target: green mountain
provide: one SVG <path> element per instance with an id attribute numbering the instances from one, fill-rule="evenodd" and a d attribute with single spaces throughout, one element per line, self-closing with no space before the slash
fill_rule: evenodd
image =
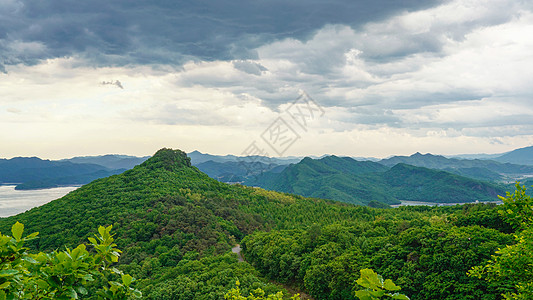
<path id="1" fill-rule="evenodd" d="M 306 158 L 299 163 L 288 167 L 279 174 L 266 173 L 243 183 L 244 184 L 261 187 L 266 189 L 298 194 L 303 196 L 324 198 L 356 204 L 367 205 L 372 201 L 376 201 L 388 204 L 397 204 L 400 200 L 419 201 L 441 203 L 451 203 L 483 201 L 497 201 L 497 195 L 504 195 L 506 190 L 499 186 L 446 172 L 402 164 L 398 164 L 390 169 L 382 164 L 368 161 L 357 161 L 350 158 L 341 158 L 334 156 L 330 156 L 317 160 Z"/>
<path id="2" fill-rule="evenodd" d="M 112 225 L 118 247 L 123 251 L 118 268 L 134 276 L 137 289 L 141 289 L 146 299 L 219 299 L 239 281 L 244 294 L 261 287 L 268 293 L 284 289 L 268 281 L 276 281 L 307 292 L 315 299 L 355 299 L 352 287 L 360 269 L 371 267 L 387 278 L 392 278 L 413 299 L 432 299 L 497 298 L 503 291 L 512 291 L 514 285 L 510 281 L 491 283 L 466 276 L 466 272 L 473 266 L 485 264 L 495 250 L 513 242 L 512 230 L 503 222 L 494 205 L 479 205 L 448 207 L 404 207 L 396 209 L 378 209 L 269 191 L 257 188 L 225 184 L 211 178 L 194 167 L 185 153 L 178 150 L 162 149 L 142 164 L 121 174 L 96 180 L 59 199 L 16 216 L 0 219 L 0 231 L 5 234 L 16 220 L 26 225 L 25 232 L 39 231 L 40 238 L 32 241 L 31 248 L 50 250 L 78 244 L 94 234 L 98 225 Z M 389 169 L 381 165 L 364 162 L 356 165 L 346 158 L 329 157 L 322 160 L 304 160 L 307 172 L 334 175 L 337 168 L 350 175 L 381 179 L 384 184 L 386 177 L 375 175 L 395 172 L 399 175 L 418 171 L 409 167 Z M 241 262 L 228 250 L 238 242 L 243 244 L 245 262 Z"/>
<path id="3" fill-rule="evenodd" d="M 254 288 L 261 287 L 267 290 L 280 289 L 260 279 L 259 274 L 248 265 L 237 265 L 238 261 L 231 256 L 215 258 L 227 269 L 215 274 L 209 273 L 221 266 L 213 266 L 214 260 L 205 256 L 227 253 L 234 244 L 244 236 L 258 230 L 267 230 L 271 228 L 291 228 L 297 221 L 298 226 L 329 222 L 343 218 L 351 219 L 350 213 L 342 203 L 282 194 L 244 186 L 226 184 L 211 178 L 194 167 L 185 153 L 178 150 L 162 149 L 142 164 L 121 174 L 95 180 L 59 199 L 16 216 L 0 219 L 0 232 L 7 232 L 15 220 L 25 224 L 27 232 L 39 231 L 41 238 L 35 241 L 34 247 L 41 250 L 57 249 L 63 245 L 73 246 L 93 235 L 98 225 L 112 225 L 119 239 L 117 243 L 124 252 L 121 258 L 122 268 L 139 279 L 139 284 L 151 299 L 175 299 L 160 297 L 161 293 L 169 295 L 169 286 L 190 284 L 193 279 L 202 282 L 207 275 L 217 279 L 219 289 L 211 288 L 214 299 L 220 298 L 237 280 L 247 282 Z M 198 273 L 200 261 L 204 265 L 206 274 Z M 191 291 L 189 299 L 196 299 L 195 292 Z M 173 279 L 169 279 L 167 272 L 174 272 Z M 205 293 L 200 285 L 196 292 Z M 154 258 L 158 266 L 152 266 Z M 184 276 L 176 276 L 176 272 Z"/>
<path id="4" fill-rule="evenodd" d="M 297 164 L 289 166 L 279 174 L 268 172 L 244 182 L 245 185 L 259 186 L 266 189 L 312 197 L 329 199 L 361 205 L 365 205 L 374 200 L 389 204 L 399 204 L 398 200 L 386 192 L 377 173 L 385 172 L 388 168 L 378 163 L 367 161 L 359 161 L 346 157 L 328 156 L 318 160 L 305 158 Z"/>
<path id="5" fill-rule="evenodd" d="M 404 200 L 443 203 L 461 203 L 479 201 L 496 201 L 498 195 L 505 195 L 505 189 L 500 186 L 457 175 L 442 171 L 399 163 L 383 174 L 383 178 L 389 188 L 389 192 L 399 199 Z"/>
<path id="6" fill-rule="evenodd" d="M 529 147 L 520 148 L 504 154 L 501 156 L 493 159 L 499 162 L 526 165 L 533 165 L 533 146 L 529 146 Z"/>

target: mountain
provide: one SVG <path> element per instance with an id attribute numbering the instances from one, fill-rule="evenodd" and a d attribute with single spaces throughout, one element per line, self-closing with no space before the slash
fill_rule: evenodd
<path id="1" fill-rule="evenodd" d="M 499 157 L 506 153 L 488 154 L 484 153 L 481 153 L 477 154 L 465 154 L 451 155 L 447 155 L 445 156 L 449 158 L 466 159 L 484 159 L 493 160 L 498 157 Z"/>
<path id="2" fill-rule="evenodd" d="M 279 173 L 288 165 L 267 164 L 260 162 L 247 162 L 243 161 L 239 162 L 234 161 L 220 162 L 216 162 L 211 160 L 195 165 L 199 170 L 205 173 L 212 178 L 216 179 L 223 182 L 242 182 L 251 176 L 255 176 L 268 171 L 273 170 Z"/>
<path id="3" fill-rule="evenodd" d="M 0 159 L 0 184 L 13 183 L 21 183 L 31 181 L 46 180 L 54 178 L 69 176 L 76 176 L 94 173 L 101 171 L 109 171 L 108 169 L 100 165 L 94 164 L 77 164 L 69 162 L 64 162 L 44 160 L 34 157 L 29 158 L 19 157 L 9 159 Z"/>
<path id="4" fill-rule="evenodd" d="M 91 173 L 59 177 L 42 179 L 38 180 L 27 181 L 16 186 L 14 190 L 26 190 L 45 189 L 58 187 L 63 186 L 81 185 L 86 184 L 94 180 L 105 177 L 122 173 L 127 169 L 117 169 L 115 170 L 101 170 Z"/>
<path id="5" fill-rule="evenodd" d="M 526 165 L 533 165 L 533 146 L 517 149 L 502 155 L 493 159 L 499 162 Z"/>
<path id="6" fill-rule="evenodd" d="M 95 223 L 122 224 L 120 231 L 125 237 L 143 240 L 163 233 L 171 235 L 175 233 L 183 246 L 197 235 L 205 238 L 205 245 L 191 244 L 188 249 L 204 250 L 220 242 L 219 237 L 211 235 L 211 228 L 203 225 L 209 224 L 228 234 L 223 244 L 229 248 L 229 236 L 240 237 L 258 228 L 267 228 L 273 224 L 257 214 L 265 205 L 290 206 L 297 202 L 318 205 L 317 209 L 323 204 L 335 204 L 331 201 L 304 198 L 276 193 L 239 185 L 229 185 L 211 178 L 192 165 L 186 154 L 178 150 L 162 149 L 143 163 L 120 174 L 96 180 L 70 193 L 64 197 L 11 218 L 24 221 L 30 230 L 37 230 L 50 238 L 39 240 L 39 248 L 53 248 L 63 244 L 73 244 L 82 240 L 89 235 Z M 194 219 L 197 224 L 190 228 L 176 221 L 183 218 Z M 160 225 L 153 227 L 149 223 L 157 220 Z M 51 219 L 58 223 L 49 227 Z M 346 206 L 341 203 L 335 203 L 339 207 Z M 136 222 L 142 219 L 142 223 Z"/>
<path id="7" fill-rule="evenodd" d="M 114 170 L 121 169 L 130 169 L 135 166 L 140 164 L 149 158 L 151 156 L 140 157 L 124 155 L 108 154 L 110 155 L 94 156 L 90 156 L 74 157 L 74 158 L 59 160 L 79 164 L 94 164 L 104 166 L 105 168 Z"/>
<path id="8" fill-rule="evenodd" d="M 383 177 L 388 186 L 388 191 L 399 199 L 413 201 L 444 203 L 461 203 L 479 201 L 494 201 L 498 199 L 498 195 L 505 195 L 505 189 L 500 186 L 453 174 L 447 172 L 399 163 L 387 171 L 383 173 Z"/>
<path id="9" fill-rule="evenodd" d="M 35 157 L 18 157 L 10 159 L 0 159 L 0 184 L 17 184 L 15 189 L 20 190 L 43 189 L 61 186 L 76 185 L 82 185 L 90 182 L 96 179 L 121 173 L 127 169 L 123 168 L 117 169 L 106 167 L 106 161 L 108 166 L 128 166 L 133 162 L 132 157 L 107 156 L 105 157 L 88 157 L 57 161 L 45 160 Z M 76 164 L 74 161 L 80 161 Z"/>
<path id="10" fill-rule="evenodd" d="M 242 157 L 231 155 L 220 156 L 202 153 L 198 151 L 194 151 L 188 154 L 191 159 L 192 164 L 211 177 L 220 181 L 229 183 L 242 182 L 268 171 L 281 172 L 288 164 L 300 162 L 301 158 L 295 157 L 285 157 L 281 158 L 260 156 L 242 156 Z"/>
<path id="11" fill-rule="evenodd" d="M 494 181 L 507 179 L 508 180 L 513 180 L 520 177 L 533 174 L 533 166 L 529 166 L 498 162 L 493 160 L 469 159 L 464 159 L 448 158 L 439 155 L 425 154 L 417 153 L 410 156 L 395 156 L 378 162 L 391 167 L 399 163 L 407 164 L 420 167 L 445 170 L 460 175 L 464 175 L 472 178 L 481 180 Z"/>
<path id="12" fill-rule="evenodd" d="M 196 150 L 187 154 L 190 159 L 192 164 L 195 165 L 209 161 L 218 162 L 222 162 L 220 163 L 231 161 L 237 161 L 238 156 L 231 155 L 219 156 L 217 155 L 205 154 Z"/>
<path id="13" fill-rule="evenodd" d="M 266 290 L 281 289 L 259 278 L 259 274 L 247 264 L 241 264 L 231 255 L 212 257 L 208 255 L 223 255 L 241 238 L 257 230 L 281 229 L 296 226 L 309 226 L 315 223 L 326 224 L 340 218 L 356 221 L 361 213 L 366 214 L 361 208 L 326 200 L 305 198 L 237 185 L 229 185 L 211 178 L 192 165 L 186 154 L 178 150 L 161 149 L 154 156 L 137 166 L 120 174 L 95 180 L 59 199 L 16 216 L 0 219 L 0 232 L 8 232 L 11 225 L 16 221 L 23 222 L 26 232 L 40 232 L 40 238 L 32 242 L 32 246 L 40 250 L 57 249 L 63 245 L 72 246 L 84 241 L 94 234 L 97 225 L 112 225 L 117 238 L 117 244 L 124 251 L 121 260 L 121 269 L 135 276 L 147 299 L 174 299 L 173 293 L 183 293 L 182 285 L 190 285 L 187 299 L 195 299 L 206 293 L 215 293 L 209 298 L 220 299 L 237 279 L 253 288 L 261 287 Z M 221 288 L 214 291 L 215 279 L 209 279 L 209 286 L 203 287 L 206 279 L 215 277 Z"/>
<path id="14" fill-rule="evenodd" d="M 399 204 L 398 200 L 384 192 L 380 185 L 373 182 L 378 179 L 372 177 L 371 175 L 378 172 L 382 172 L 388 169 L 382 165 L 368 161 L 357 161 L 351 158 L 345 157 L 330 156 L 317 160 L 309 158 L 305 158 L 297 164 L 289 166 L 279 174 L 268 172 L 243 183 L 247 185 L 258 186 L 266 189 L 289 193 L 297 194 L 308 197 L 314 197 L 334 200 L 362 205 L 368 204 L 372 199 L 383 203 L 392 204 Z M 367 174 L 371 176 L 357 176 Z"/>
<path id="15" fill-rule="evenodd" d="M 317 197 L 363 205 L 368 205 L 372 200 L 388 204 L 397 204 L 401 200 L 448 203 L 483 201 L 497 201 L 497 195 L 505 195 L 505 189 L 497 185 L 492 184 L 442 171 L 438 171 L 427 168 L 412 166 L 400 163 L 391 168 L 379 163 L 330 156 L 317 160 L 306 158 L 296 165 L 291 165 L 278 174 L 267 172 L 253 179 L 244 182 L 244 184 L 282 192 L 293 193 L 308 197 Z"/>
<path id="16" fill-rule="evenodd" d="M 243 162 L 254 163 L 256 162 L 268 164 L 287 165 L 292 163 L 296 163 L 300 161 L 302 157 L 277 157 L 255 156 L 244 156 L 226 155 L 222 156 L 203 153 L 196 150 L 195 151 L 188 153 L 192 164 L 196 166 L 197 165 L 205 162 L 210 161 L 221 163 L 228 162 Z"/>
<path id="17" fill-rule="evenodd" d="M 112 225 L 118 247 L 123 251 L 117 268 L 136 278 L 135 285 L 143 292 L 145 299 L 219 299 L 239 281 L 243 295 L 260 287 L 268 293 L 279 291 L 282 287 L 270 283 L 276 281 L 308 293 L 315 299 L 353 299 L 354 282 L 362 268 L 373 268 L 385 277 L 401 283 L 402 291 L 416 299 L 464 299 L 472 296 L 494 298 L 515 286 L 509 281 L 492 283 L 466 276 L 467 271 L 476 265 L 485 265 L 495 250 L 513 242 L 512 230 L 505 226 L 495 205 L 470 205 L 450 207 L 404 207 L 396 209 L 379 209 L 287 194 L 239 185 L 229 185 L 211 178 L 194 167 L 185 153 L 178 150 L 161 149 L 148 160 L 128 171 L 89 183 L 61 198 L 13 217 L 0 218 L 0 232 L 6 233 L 16 221 L 23 222 L 27 233 L 38 231 L 40 238 L 28 242 L 30 249 L 51 250 L 76 245 L 94 234 L 98 225 Z M 412 180 L 430 173 L 408 166 L 390 168 L 370 162 L 355 162 L 350 158 L 327 157 L 320 160 L 307 159 L 284 170 L 281 174 L 299 165 L 310 174 L 360 176 L 375 179 L 385 185 L 387 171 L 392 179 L 410 174 Z M 245 262 L 241 262 L 229 250 L 237 243 L 242 243 Z M 436 174 L 435 179 L 444 184 L 448 175 Z"/>

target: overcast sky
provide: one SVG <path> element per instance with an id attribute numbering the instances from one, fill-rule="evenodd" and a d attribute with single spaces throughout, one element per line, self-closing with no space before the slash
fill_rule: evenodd
<path id="1" fill-rule="evenodd" d="M 529 0 L 468 0 L 446 1 L 348 0 L 279 0 L 81 1 L 59 0 L 35 1 L 0 0 L 0 157 L 33 156 L 55 159 L 75 156 L 114 153 L 149 156 L 162 146 L 218 154 L 243 154 L 255 146 L 269 155 L 317 155 L 328 154 L 381 157 L 419 152 L 441 154 L 478 153 L 499 153 L 533 144 L 533 3 Z M 291 109 L 302 104 L 311 104 L 303 127 Z M 285 144 L 273 139 L 271 130 L 280 124 L 287 126 Z M 310 96 L 295 102 L 304 90 Z"/>

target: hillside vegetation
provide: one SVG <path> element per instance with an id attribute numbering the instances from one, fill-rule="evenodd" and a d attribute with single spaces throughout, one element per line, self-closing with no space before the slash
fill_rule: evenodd
<path id="1" fill-rule="evenodd" d="M 404 207 L 396 209 L 378 209 L 313 198 L 309 198 L 238 185 L 229 185 L 212 179 L 193 166 L 186 154 L 178 150 L 162 149 L 142 164 L 121 174 L 96 180 L 59 199 L 16 216 L 0 219 L 0 232 L 7 232 L 16 221 L 25 224 L 27 232 L 39 232 L 40 238 L 27 243 L 40 251 L 60 249 L 64 245 L 74 247 L 96 233 L 95 227 L 113 225 L 117 246 L 124 251 L 117 267 L 136 278 L 135 286 L 148 299 L 219 299 L 239 281 L 242 293 L 247 295 L 250 291 L 260 288 L 270 295 L 284 289 L 272 283 L 269 279 L 306 292 L 316 299 L 356 299 L 353 288 L 360 269 L 369 267 L 403 287 L 402 291 L 413 299 L 498 299 L 502 293 L 516 291 L 512 279 L 504 279 L 495 284 L 465 274 L 471 267 L 485 264 L 497 249 L 514 243 L 513 228 L 506 224 L 494 205 L 483 204 L 446 207 Z M 366 169 L 349 167 L 342 160 L 337 162 L 348 172 L 373 175 L 384 167 L 365 163 Z M 237 243 L 243 243 L 245 262 L 239 263 L 236 256 L 229 249 Z"/>

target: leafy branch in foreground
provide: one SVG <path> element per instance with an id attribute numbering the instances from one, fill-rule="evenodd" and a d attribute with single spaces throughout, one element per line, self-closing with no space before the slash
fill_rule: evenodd
<path id="1" fill-rule="evenodd" d="M 497 250 L 490 261 L 486 265 L 473 267 L 468 273 L 469 276 L 480 278 L 484 278 L 490 282 L 500 282 L 505 280 L 509 280 L 515 283 L 516 292 L 511 292 L 501 295 L 506 299 L 530 299 L 533 294 L 533 198 L 526 195 L 526 188 L 517 183 L 516 190 L 514 194 L 507 193 L 507 197 L 501 197 L 503 203 L 503 209 L 499 211 L 506 221 L 519 230 L 515 236 L 516 244 L 507 246 Z"/>
<path id="2" fill-rule="evenodd" d="M 406 296 L 397 292 L 402 288 L 394 284 L 392 280 L 388 279 L 384 280 L 383 277 L 371 269 L 362 269 L 360 278 L 356 280 L 356 283 L 366 289 L 364 289 L 355 291 L 355 295 L 361 300 L 369 300 L 380 299 L 383 297 L 387 297 L 393 299 L 408 300 L 410 299 Z"/>
<path id="3" fill-rule="evenodd" d="M 27 241 L 37 238 L 38 232 L 23 237 L 24 225 L 16 221 L 11 230 L 12 236 L 0 234 L 0 300 L 9 299 L 77 299 L 81 296 L 89 295 L 92 290 L 88 285 L 98 282 L 95 293 L 99 299 L 126 299 L 130 297 L 141 298 L 141 293 L 130 285 L 134 280 L 131 276 L 123 273 L 110 265 L 117 262 L 121 252 L 114 243 L 113 237 L 110 233 L 112 226 L 106 227 L 101 226 L 97 229 L 99 234 L 89 240 L 96 251 L 95 255 L 88 252 L 85 245 L 81 244 L 75 248 L 47 253 L 30 254 L 24 245 Z M 107 280 L 112 276 L 120 276 L 122 282 Z"/>

